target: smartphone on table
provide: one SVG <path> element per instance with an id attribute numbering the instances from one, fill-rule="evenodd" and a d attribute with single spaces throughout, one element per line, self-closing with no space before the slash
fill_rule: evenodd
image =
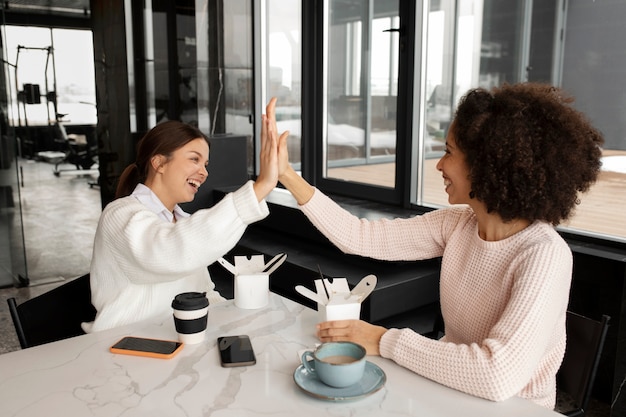
<path id="1" fill-rule="evenodd" d="M 220 355 L 221 367 L 233 367 L 254 365 L 256 362 L 255 354 L 250 339 L 247 335 L 238 335 L 236 336 L 223 336 L 218 338 L 217 342 Z"/>
<path id="2" fill-rule="evenodd" d="M 182 350 L 183 346 L 182 342 L 171 340 L 153 339 L 149 338 L 126 336 L 109 348 L 112 353 L 159 358 L 164 359 L 170 359 Z"/>

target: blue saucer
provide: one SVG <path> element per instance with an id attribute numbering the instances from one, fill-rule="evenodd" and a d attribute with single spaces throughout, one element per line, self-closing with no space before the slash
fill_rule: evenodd
<path id="1" fill-rule="evenodd" d="M 329 386 L 320 381 L 314 374 L 309 373 L 303 365 L 298 366 L 294 373 L 294 380 L 297 386 L 303 391 L 309 395 L 319 399 L 330 401 L 347 401 L 359 399 L 375 393 L 383 387 L 386 381 L 386 376 L 383 370 L 375 364 L 367 361 L 366 362 L 363 378 L 358 382 L 350 386 L 343 388 L 337 388 Z"/>

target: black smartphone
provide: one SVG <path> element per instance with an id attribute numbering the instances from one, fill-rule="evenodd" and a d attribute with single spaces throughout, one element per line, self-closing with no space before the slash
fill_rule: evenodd
<path id="1" fill-rule="evenodd" d="M 221 365 L 225 367 L 247 366 L 256 364 L 256 360 L 250 339 L 247 335 L 240 335 L 236 336 L 227 336 L 219 337 L 217 341 L 220 355 Z"/>
<path id="2" fill-rule="evenodd" d="M 183 343 L 178 341 L 146 338 L 126 336 L 109 348 L 112 353 L 152 357 L 166 359 L 168 359 L 176 355 L 183 348 Z"/>

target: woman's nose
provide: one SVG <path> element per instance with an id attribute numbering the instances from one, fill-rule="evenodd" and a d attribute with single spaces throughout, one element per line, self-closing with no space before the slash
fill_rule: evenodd
<path id="1" fill-rule="evenodd" d="M 439 160 L 436 165 L 436 169 L 439 171 L 442 171 L 442 163 L 443 159 L 445 156 L 446 155 L 442 156 Z"/>

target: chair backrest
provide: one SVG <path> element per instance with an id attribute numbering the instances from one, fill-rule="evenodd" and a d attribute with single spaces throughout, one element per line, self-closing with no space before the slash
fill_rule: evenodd
<path id="1" fill-rule="evenodd" d="M 47 292 L 17 305 L 15 298 L 8 299 L 9 308 L 19 341 L 22 348 L 26 348 L 84 334 L 80 323 L 91 321 L 95 318 L 96 311 L 91 302 L 91 298 L 89 274 L 74 279 Z"/>
<path id="2" fill-rule="evenodd" d="M 560 369 L 557 375 L 557 388 L 571 397 L 577 408 L 563 414 L 570 416 L 583 416 L 590 400 L 592 389 L 608 328 L 609 316 L 603 315 L 601 321 L 597 321 L 572 312 L 568 311 L 566 323 L 567 335 L 566 352 Z"/>

